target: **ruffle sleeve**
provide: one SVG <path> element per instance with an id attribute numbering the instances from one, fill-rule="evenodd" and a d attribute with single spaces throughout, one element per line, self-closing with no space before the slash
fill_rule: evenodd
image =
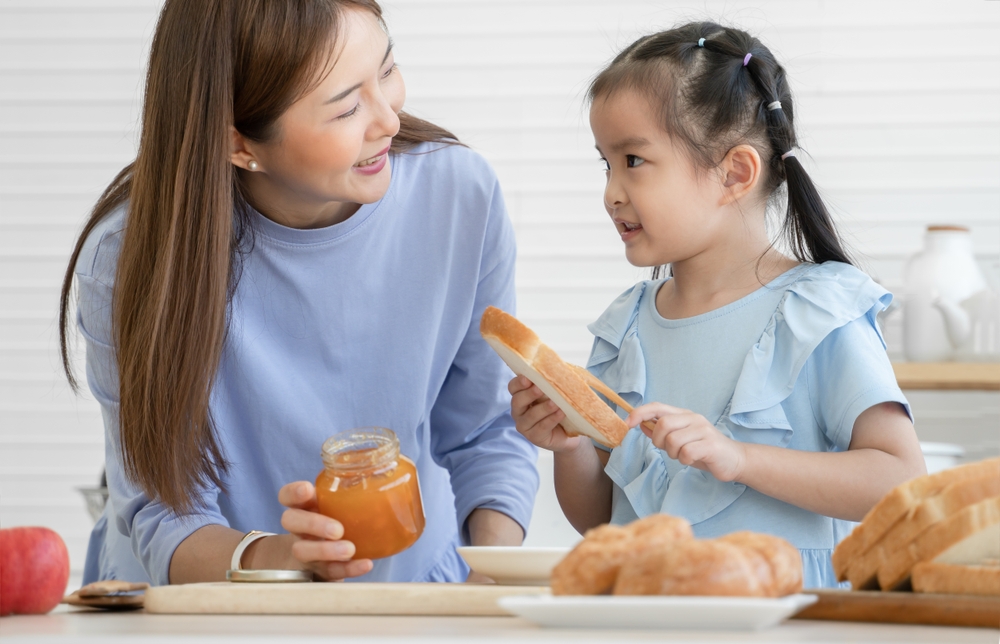
<path id="1" fill-rule="evenodd" d="M 816 347 L 835 329 L 865 316 L 876 329 L 875 316 L 891 302 L 891 295 L 862 272 L 847 264 L 829 262 L 805 266 L 784 278 L 786 284 L 772 283 L 770 287 L 787 289 L 758 341 L 745 358 L 731 401 L 716 427 L 725 435 L 743 442 L 787 446 L 794 432 L 781 404 L 792 394 L 802 368 Z M 659 512 L 682 516 L 695 524 L 709 519 L 733 503 L 747 489 L 741 483 L 717 481 L 710 473 L 682 465 L 657 448 L 641 431 L 630 431 L 620 446 L 613 450 L 605 471 L 622 490 L 639 517 Z M 637 326 L 638 312 L 643 293 L 657 283 L 645 281 L 619 296 L 598 320 L 588 327 L 596 337 L 587 368 L 634 406 L 644 403 L 646 371 Z"/>

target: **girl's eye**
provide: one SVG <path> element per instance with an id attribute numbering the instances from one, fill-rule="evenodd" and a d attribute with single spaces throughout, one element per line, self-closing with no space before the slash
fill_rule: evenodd
<path id="1" fill-rule="evenodd" d="M 396 63 L 393 63 L 388 69 L 387 71 L 383 73 L 382 78 L 384 79 L 389 77 L 397 68 L 397 67 Z"/>
<path id="2" fill-rule="evenodd" d="M 644 163 L 644 159 L 641 158 L 635 155 L 626 155 L 627 167 L 632 168 L 636 167 Z"/>
<path id="3" fill-rule="evenodd" d="M 602 157 L 599 159 L 602 169 L 606 172 L 610 172 L 610 165 L 606 158 Z"/>
<path id="4" fill-rule="evenodd" d="M 359 105 L 357 105 L 349 111 L 335 118 L 338 120 L 346 119 L 352 116 L 358 111 Z"/>

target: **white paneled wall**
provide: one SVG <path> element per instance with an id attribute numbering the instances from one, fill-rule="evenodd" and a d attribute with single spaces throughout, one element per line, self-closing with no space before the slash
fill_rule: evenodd
<path id="1" fill-rule="evenodd" d="M 644 32 L 703 17 L 735 23 L 760 35 L 790 70 L 801 133 L 817 181 L 835 209 L 843 230 L 871 273 L 891 288 L 898 287 L 903 261 L 920 247 L 923 226 L 935 222 L 967 224 L 973 229 L 977 253 L 995 288 L 1000 284 L 1000 2 L 968 0 L 946 2 L 757 0 L 749 1 L 386 0 L 385 9 L 409 92 L 408 110 L 447 126 L 491 161 L 500 176 L 519 241 L 518 291 L 520 316 L 570 360 L 584 361 L 591 341 L 585 327 L 612 298 L 645 273 L 628 265 L 601 205 L 602 181 L 582 99 L 589 78 L 620 48 Z M 0 0 L 0 525 L 47 524 L 67 538 L 75 570 L 81 568 L 90 524 L 73 486 L 95 484 L 104 456 L 99 412 L 90 397 L 73 398 L 59 372 L 55 320 L 59 283 L 74 236 L 100 191 L 134 153 L 144 57 L 160 3 L 155 0 Z M 925 438 L 997 448 L 1000 396 L 989 394 L 915 395 L 919 429 Z M 898 320 L 889 319 L 889 339 L 898 346 Z"/>

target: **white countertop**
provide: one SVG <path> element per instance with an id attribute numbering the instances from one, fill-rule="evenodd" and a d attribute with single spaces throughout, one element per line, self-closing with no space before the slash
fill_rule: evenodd
<path id="1" fill-rule="evenodd" d="M 0 619 L 0 637 L 5 643 L 26 642 L 37 644 L 48 642 L 126 642 L 181 641 L 187 644 L 246 641 L 250 640 L 283 641 L 363 642 L 369 644 L 384 642 L 453 642 L 482 641 L 497 644 L 505 642 L 569 642 L 573 644 L 658 641 L 703 643 L 762 642 L 850 643 L 855 644 L 889 642 L 959 644 L 996 644 L 1000 638 L 1000 631 L 987 629 L 870 624 L 792 620 L 772 629 L 759 632 L 621 631 L 542 629 L 522 619 L 510 617 L 435 617 L 240 615 L 154 615 L 141 612 L 113 613 L 61 607 L 52 613 L 42 616 L 13 616 Z"/>

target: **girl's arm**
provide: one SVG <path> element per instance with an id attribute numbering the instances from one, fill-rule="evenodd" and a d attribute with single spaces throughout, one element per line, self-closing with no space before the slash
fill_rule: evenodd
<path id="1" fill-rule="evenodd" d="M 644 420 L 657 419 L 655 432 L 647 432 L 655 445 L 683 464 L 706 470 L 722 481 L 736 481 L 767 495 L 816 513 L 858 522 L 874 504 L 896 485 L 926 472 L 924 461 L 912 423 L 900 404 L 886 401 L 860 413 L 854 424 L 852 437 L 848 450 L 843 452 L 810 452 L 735 441 L 722 434 L 703 417 L 688 411 L 656 403 L 637 408 L 626 421 L 631 427 Z"/>
<path id="2" fill-rule="evenodd" d="M 741 444 L 745 453 L 743 467 L 736 480 L 762 493 L 816 513 L 859 522 L 871 507 L 893 488 L 903 482 L 926 473 L 925 462 L 912 423 L 899 403 L 887 402 L 868 408 L 856 420 L 848 452 L 820 453 L 797 451 L 763 445 Z"/>
<path id="3" fill-rule="evenodd" d="M 534 444 L 554 452 L 554 474 L 556 494 L 563 512 L 573 527 L 580 533 L 610 520 L 611 512 L 612 484 L 604 469 L 610 454 L 594 447 L 590 440 L 581 436 L 568 436 L 559 424 L 565 417 L 562 411 L 523 375 L 510 380 L 508 387 L 511 394 L 511 412 L 518 431 Z"/>

